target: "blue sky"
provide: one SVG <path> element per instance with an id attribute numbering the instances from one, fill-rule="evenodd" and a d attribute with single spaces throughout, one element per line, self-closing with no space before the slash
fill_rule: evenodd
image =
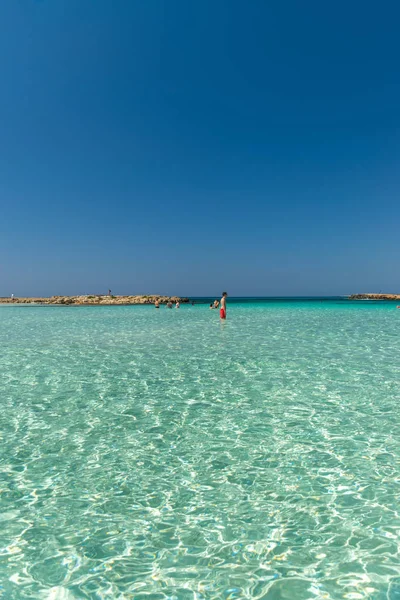
<path id="1" fill-rule="evenodd" d="M 400 292 L 399 241 L 400 78 L 398 65 L 400 5 L 396 2 L 304 2 L 148 0 L 3 0 L 0 9 L 0 295 L 37 295 L 114 292 L 213 295 L 227 289 L 231 295 L 329 295 L 381 290 Z"/>

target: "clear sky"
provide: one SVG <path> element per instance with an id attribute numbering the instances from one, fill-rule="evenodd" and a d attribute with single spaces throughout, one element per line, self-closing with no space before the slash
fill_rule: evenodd
<path id="1" fill-rule="evenodd" d="M 400 291 L 400 160 L 400 5 L 398 1 L 292 1 L 240 0 L 1 0 L 0 15 L 0 295 L 37 295 L 88 293 L 173 293 L 185 295 L 215 295 L 226 289 L 232 295 L 330 295 L 369 291 Z"/>

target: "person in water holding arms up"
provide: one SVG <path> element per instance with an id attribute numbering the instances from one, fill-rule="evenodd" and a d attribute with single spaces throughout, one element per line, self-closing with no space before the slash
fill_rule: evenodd
<path id="1" fill-rule="evenodd" d="M 227 292 L 223 292 L 222 297 L 220 303 L 221 308 L 220 309 L 220 318 L 224 320 L 226 319 L 226 299 L 228 295 Z"/>

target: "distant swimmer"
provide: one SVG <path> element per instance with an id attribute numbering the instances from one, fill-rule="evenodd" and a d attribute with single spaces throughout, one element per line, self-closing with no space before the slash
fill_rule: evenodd
<path id="1" fill-rule="evenodd" d="M 155 308 L 158 309 L 159 309 L 159 302 L 157 299 L 155 302 Z"/>
<path id="2" fill-rule="evenodd" d="M 214 309 L 215 308 L 213 303 L 211 303 L 209 307 L 210 309 Z"/>
<path id="3" fill-rule="evenodd" d="M 226 299 L 228 295 L 227 292 L 223 292 L 222 297 L 220 302 L 221 306 L 220 311 L 220 318 L 223 320 L 227 319 L 226 318 Z"/>
<path id="4" fill-rule="evenodd" d="M 169 300 L 167 304 L 168 309 L 169 308 L 172 308 L 172 302 Z"/>
<path id="5" fill-rule="evenodd" d="M 178 310 L 180 307 L 180 303 L 181 302 L 177 301 L 175 306 Z"/>
<path id="6" fill-rule="evenodd" d="M 214 308 L 216 308 L 216 310 L 219 306 L 220 302 L 217 300 L 215 300 L 214 303 Z"/>

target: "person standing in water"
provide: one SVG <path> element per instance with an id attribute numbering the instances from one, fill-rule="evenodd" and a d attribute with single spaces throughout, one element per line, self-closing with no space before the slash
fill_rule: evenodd
<path id="1" fill-rule="evenodd" d="M 220 309 L 220 318 L 224 320 L 226 319 L 226 299 L 228 295 L 227 292 L 223 292 L 222 297 L 220 303 L 221 308 Z"/>

